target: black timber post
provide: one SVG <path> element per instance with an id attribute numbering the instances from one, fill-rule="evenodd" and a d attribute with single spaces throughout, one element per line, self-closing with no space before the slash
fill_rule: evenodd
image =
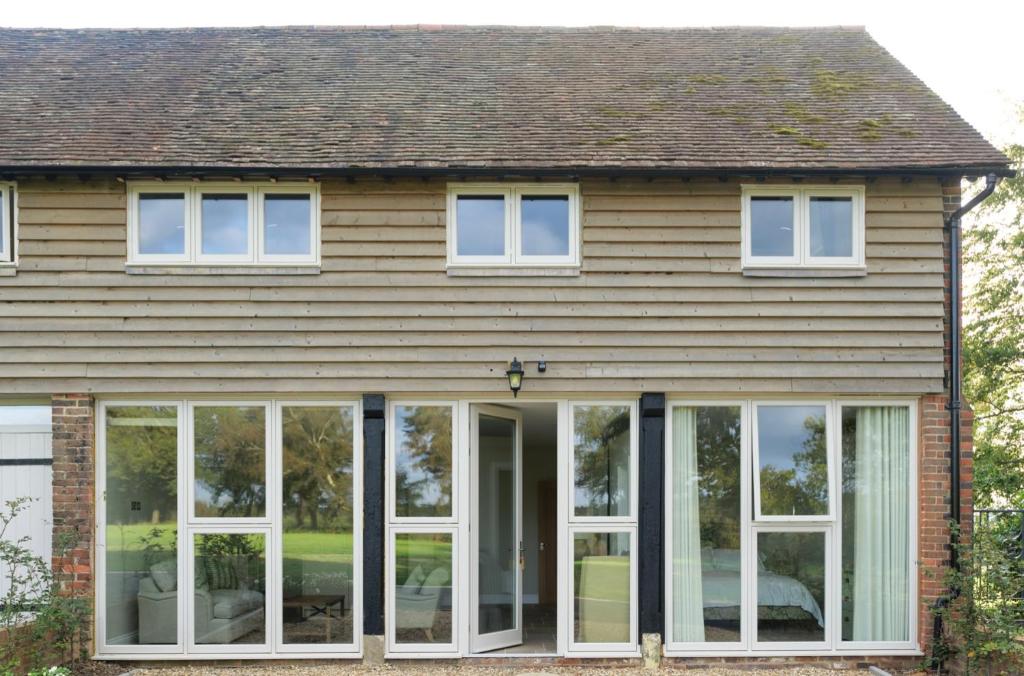
<path id="1" fill-rule="evenodd" d="M 639 586 L 638 593 L 640 634 L 664 634 L 663 592 L 664 566 L 664 509 L 665 395 L 660 393 L 643 393 L 640 400 L 639 467 L 639 509 L 638 522 Z"/>
<path id="2" fill-rule="evenodd" d="M 363 430 L 364 448 L 363 479 L 364 483 L 363 534 L 363 633 L 367 635 L 384 635 L 384 539 L 385 533 L 384 512 L 385 450 L 385 399 L 382 394 L 363 395 Z"/>

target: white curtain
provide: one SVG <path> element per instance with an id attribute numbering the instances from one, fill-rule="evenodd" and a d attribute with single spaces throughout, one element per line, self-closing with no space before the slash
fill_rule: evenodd
<path id="1" fill-rule="evenodd" d="M 905 407 L 863 407 L 856 410 L 855 513 L 853 592 L 853 641 L 908 641 L 909 546 L 909 410 Z"/>
<path id="2" fill-rule="evenodd" d="M 705 641 L 703 611 L 701 553 L 699 510 L 696 413 L 693 408 L 678 407 L 673 410 L 672 427 L 673 432 L 672 447 L 673 458 L 672 495 L 672 527 L 673 567 L 672 574 L 673 640 L 680 642 L 701 642 Z"/>

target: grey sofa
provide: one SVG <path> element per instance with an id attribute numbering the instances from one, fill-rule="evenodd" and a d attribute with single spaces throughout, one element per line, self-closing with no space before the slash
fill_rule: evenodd
<path id="1" fill-rule="evenodd" d="M 196 590 L 194 596 L 194 639 L 196 644 L 225 644 L 232 643 L 252 632 L 263 630 L 265 612 L 264 593 L 243 588 L 236 584 L 229 588 L 216 588 L 217 584 L 211 585 L 204 573 L 197 572 Z M 139 641 L 143 644 L 164 644 L 176 642 L 176 627 L 178 591 L 175 583 L 166 580 L 157 564 L 151 568 L 151 575 L 140 580 L 138 598 L 139 628 Z"/>

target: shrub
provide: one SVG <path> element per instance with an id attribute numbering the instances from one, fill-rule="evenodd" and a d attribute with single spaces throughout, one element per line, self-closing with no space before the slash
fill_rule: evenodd
<path id="1" fill-rule="evenodd" d="M 71 662 L 75 657 L 76 647 L 80 652 L 79 657 L 86 657 L 83 632 L 89 622 L 89 600 L 64 593 L 50 563 L 32 553 L 29 547 L 32 538 L 25 536 L 13 541 L 7 534 L 14 519 L 23 512 L 34 498 L 19 498 L 5 503 L 0 513 L 0 570 L 9 581 L 9 589 L 0 599 L 0 674 L 27 673 L 33 675 L 60 676 L 71 673 L 63 667 L 49 667 L 54 663 Z M 76 544 L 74 535 L 64 534 L 53 544 L 57 558 L 63 558 Z"/>

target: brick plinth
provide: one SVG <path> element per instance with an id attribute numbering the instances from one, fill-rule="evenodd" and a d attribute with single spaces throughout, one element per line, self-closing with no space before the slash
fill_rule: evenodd
<path id="1" fill-rule="evenodd" d="M 66 592 L 92 601 L 94 592 L 93 565 L 93 539 L 95 479 L 94 410 L 92 398 L 83 394 L 61 394 L 52 396 L 53 506 L 53 569 Z M 85 636 L 92 636 L 91 628 L 87 628 Z"/>

